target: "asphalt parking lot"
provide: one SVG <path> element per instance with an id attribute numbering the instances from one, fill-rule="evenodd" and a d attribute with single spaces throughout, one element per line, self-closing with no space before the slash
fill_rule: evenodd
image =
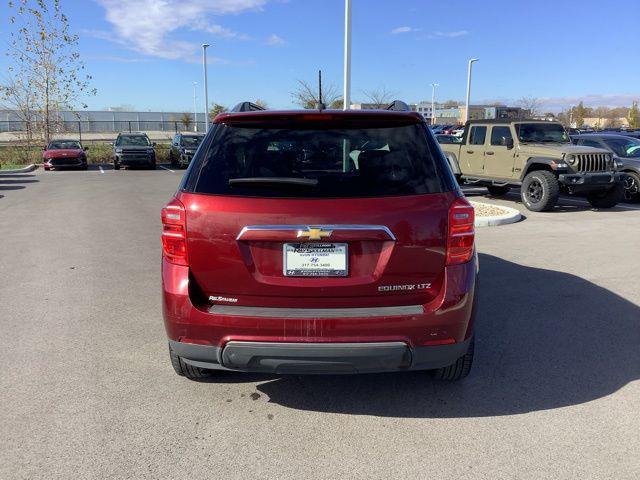
<path id="1" fill-rule="evenodd" d="M 640 205 L 621 206 L 609 211 L 594 211 L 582 200 L 563 198 L 555 212 L 541 213 L 526 212 L 513 193 L 501 200 L 483 196 L 484 189 L 468 189 L 469 197 L 519 207 L 527 219 L 512 225 L 478 229 L 477 240 L 481 264 L 481 292 L 475 363 L 470 377 L 457 384 L 438 383 L 421 373 L 334 377 L 277 377 L 223 373 L 215 382 L 192 382 L 175 375 L 169 363 L 160 307 L 160 209 L 176 188 L 183 172 L 160 168 L 154 171 L 115 171 L 105 165 L 82 172 L 37 172 L 0 176 L 0 293 L 1 364 L 0 399 L 0 479 L 71 478 L 307 478 L 640 479 L 640 256 Z"/>

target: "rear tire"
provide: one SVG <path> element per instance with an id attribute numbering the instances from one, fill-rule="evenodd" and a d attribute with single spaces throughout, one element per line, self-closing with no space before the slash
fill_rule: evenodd
<path id="1" fill-rule="evenodd" d="M 526 175 L 521 187 L 521 197 L 522 201 L 528 210 L 536 212 L 549 211 L 557 204 L 560 190 L 558 181 L 554 174 L 545 170 L 537 170 Z"/>
<path id="2" fill-rule="evenodd" d="M 171 346 L 169 344 L 169 351 L 171 362 L 176 374 L 183 376 L 191 380 L 195 380 L 207 378 L 214 375 L 214 371 L 193 366 L 188 364 L 172 350 Z"/>
<path id="3" fill-rule="evenodd" d="M 616 183 L 614 187 L 605 191 L 589 194 L 587 197 L 588 202 L 594 207 L 604 209 L 614 207 L 624 199 L 625 190 L 623 183 Z"/>
<path id="4" fill-rule="evenodd" d="M 457 381 L 463 379 L 470 373 L 474 356 L 474 346 L 475 338 L 474 336 L 469 344 L 467 352 L 459 358 L 458 358 L 456 362 L 451 365 L 433 370 L 431 372 L 432 377 L 436 380 L 447 381 Z"/>
<path id="5" fill-rule="evenodd" d="M 153 161 L 149 166 L 148 168 L 151 170 L 155 170 L 157 167 L 156 162 L 154 159 Z"/>
<path id="6" fill-rule="evenodd" d="M 121 167 L 119 162 L 115 161 L 114 162 L 114 170 L 120 170 Z"/>
<path id="7" fill-rule="evenodd" d="M 508 186 L 488 186 L 487 188 L 489 192 L 492 196 L 501 196 L 505 195 L 510 191 L 510 187 Z"/>

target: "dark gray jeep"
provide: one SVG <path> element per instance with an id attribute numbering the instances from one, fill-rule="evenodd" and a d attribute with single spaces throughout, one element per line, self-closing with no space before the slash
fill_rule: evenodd
<path id="1" fill-rule="evenodd" d="M 156 156 L 154 148 L 155 144 L 151 142 L 145 133 L 119 133 L 113 145 L 113 162 L 115 170 L 119 170 L 122 166 L 135 167 L 145 167 L 151 169 L 156 169 Z"/>

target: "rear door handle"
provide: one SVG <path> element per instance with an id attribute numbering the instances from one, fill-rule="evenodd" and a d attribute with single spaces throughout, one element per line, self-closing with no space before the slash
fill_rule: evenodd
<path id="1" fill-rule="evenodd" d="M 486 153 L 485 151 L 486 155 L 492 155 L 495 153 L 492 151 L 486 151 Z"/>
<path id="2" fill-rule="evenodd" d="M 467 150 L 466 153 L 471 154 L 475 153 L 474 152 L 473 150 Z"/>

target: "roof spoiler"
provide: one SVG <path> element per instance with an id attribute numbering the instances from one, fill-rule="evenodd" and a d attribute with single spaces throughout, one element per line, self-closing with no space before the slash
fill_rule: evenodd
<path id="1" fill-rule="evenodd" d="M 266 109 L 262 107 L 261 106 L 251 102 L 245 101 L 247 102 L 243 102 L 239 103 L 233 107 L 230 111 L 231 112 L 241 112 L 262 111 Z"/>
<path id="2" fill-rule="evenodd" d="M 400 100 L 394 100 L 385 108 L 386 110 L 395 111 L 411 111 L 410 107 L 404 102 Z"/>

